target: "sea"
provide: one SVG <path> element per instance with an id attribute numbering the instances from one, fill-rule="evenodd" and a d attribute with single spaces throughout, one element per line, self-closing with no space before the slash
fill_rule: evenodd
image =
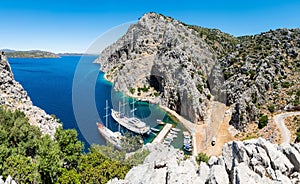
<path id="1" fill-rule="evenodd" d="M 63 56 L 59 58 L 9 58 L 8 60 L 11 66 L 14 77 L 26 90 L 34 105 L 38 106 L 44 110 L 49 114 L 54 114 L 62 123 L 64 129 L 76 129 L 79 133 L 78 137 L 85 145 L 86 150 L 93 144 L 98 144 L 102 145 L 106 144 L 105 140 L 99 133 L 97 129 L 96 122 L 100 121 L 107 126 L 113 131 L 119 131 L 119 126 L 110 115 L 110 108 L 118 110 L 120 104 L 120 110 L 131 117 L 133 110 L 135 116 L 141 119 L 151 127 L 161 129 L 162 127 L 157 124 L 157 119 L 162 120 L 167 123 L 171 123 L 178 129 L 185 130 L 183 126 L 168 114 L 161 109 L 155 104 L 150 104 L 147 102 L 137 101 L 114 90 L 113 84 L 105 80 L 104 73 L 100 71 L 100 65 L 93 62 L 98 56 Z M 182 148 L 183 140 L 182 132 L 174 140 L 172 144 L 175 148 Z M 143 136 L 144 144 L 150 142 L 154 139 L 155 135 L 151 134 Z M 127 132 L 134 136 L 134 133 L 130 132 L 121 126 L 120 132 L 124 134 Z M 106 108 L 106 101 L 109 108 Z"/>

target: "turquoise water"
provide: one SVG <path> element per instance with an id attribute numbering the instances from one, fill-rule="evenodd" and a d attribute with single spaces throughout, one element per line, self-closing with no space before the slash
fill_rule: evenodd
<path id="1" fill-rule="evenodd" d="M 108 100 L 109 106 L 118 109 L 119 100 L 123 102 L 123 94 L 119 92 L 115 92 L 111 83 L 107 82 L 104 78 L 104 73 L 99 70 L 99 65 L 93 63 L 97 56 L 85 56 L 80 62 L 81 56 L 64 56 L 60 58 L 34 59 L 30 58 L 8 58 L 9 62 L 16 80 L 22 84 L 35 105 L 40 107 L 50 114 L 55 114 L 63 123 L 63 128 L 75 128 L 79 133 L 79 139 L 84 142 L 87 148 L 92 144 L 105 144 L 105 140 L 99 134 L 95 123 L 100 120 L 105 123 L 105 101 Z M 80 77 L 82 79 L 84 88 L 94 87 L 95 101 L 97 111 L 94 115 L 89 108 L 85 108 L 82 113 L 86 113 L 84 124 L 78 125 L 74 113 L 72 102 L 73 94 L 72 89 L 74 75 L 79 61 L 84 69 Z M 157 127 L 156 119 L 161 119 L 165 122 L 174 124 L 178 128 L 183 129 L 181 125 L 177 123 L 156 105 L 143 102 L 136 102 L 135 106 L 137 109 L 134 114 L 152 127 Z M 129 116 L 132 108 L 132 98 L 125 97 L 126 104 L 125 111 Z M 181 133 L 175 140 L 172 145 L 177 148 L 181 148 L 183 138 Z M 114 131 L 118 130 L 117 123 L 109 116 L 109 128 Z M 150 142 L 154 137 L 153 133 L 148 136 L 143 137 L 145 142 Z M 90 77 L 96 74 L 96 85 L 91 83 Z M 82 106 L 89 105 L 82 97 Z M 121 132 L 124 133 L 128 131 L 122 127 Z"/>

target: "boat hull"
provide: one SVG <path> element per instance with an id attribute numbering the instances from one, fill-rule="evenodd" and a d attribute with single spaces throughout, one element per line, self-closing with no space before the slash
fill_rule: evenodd
<path id="1" fill-rule="evenodd" d="M 113 145 L 116 149 L 120 150 L 122 149 L 121 142 L 121 134 L 117 135 L 117 132 L 113 132 L 109 129 L 105 127 L 102 123 L 97 123 L 98 130 L 99 132 L 106 141 L 112 144 L 113 144 Z"/>
<path id="2" fill-rule="evenodd" d="M 111 115 L 116 122 L 118 123 L 122 126 L 131 131 L 138 134 L 143 134 L 147 133 L 150 129 L 150 127 L 144 126 L 146 127 L 140 128 L 139 128 L 129 124 L 129 122 L 128 124 L 129 118 L 123 117 L 119 117 L 119 112 L 116 111 L 112 109 Z"/>

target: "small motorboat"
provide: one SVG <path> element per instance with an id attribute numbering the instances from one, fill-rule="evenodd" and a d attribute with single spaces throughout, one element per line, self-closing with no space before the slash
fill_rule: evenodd
<path id="1" fill-rule="evenodd" d="M 157 124 L 161 125 L 165 125 L 165 123 L 161 120 L 157 119 Z"/>
<path id="2" fill-rule="evenodd" d="M 177 128 L 172 128 L 171 130 L 175 131 L 176 132 L 180 132 L 181 130 Z"/>
<path id="3" fill-rule="evenodd" d="M 150 129 L 154 132 L 159 132 L 160 130 L 156 128 L 153 127 Z"/>

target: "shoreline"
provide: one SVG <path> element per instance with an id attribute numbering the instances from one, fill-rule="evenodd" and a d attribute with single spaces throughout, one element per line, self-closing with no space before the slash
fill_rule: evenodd
<path id="1" fill-rule="evenodd" d="M 154 100 L 153 99 L 149 99 L 149 97 L 138 96 L 124 93 L 125 92 L 121 92 L 125 95 L 136 100 L 140 98 L 147 99 L 147 102 L 153 104 L 158 105 L 159 108 L 164 111 L 168 114 L 173 118 L 175 118 L 177 122 L 181 124 L 185 128 L 188 130 L 192 137 L 193 141 L 192 140 L 193 146 L 193 155 L 197 155 L 198 153 L 196 139 L 197 141 L 196 132 L 196 127 L 195 129 L 196 124 L 186 119 L 182 116 L 180 115 L 176 112 L 170 109 L 169 108 L 158 103 Z M 107 78 L 107 74 L 108 73 L 104 72 L 104 79 L 109 82 L 113 84 L 113 81 L 112 81 Z"/>
<path id="2" fill-rule="evenodd" d="M 197 145 L 196 128 L 195 129 L 196 124 L 186 119 L 182 116 L 180 115 L 176 112 L 172 110 L 167 107 L 160 105 L 159 104 L 159 108 L 160 108 L 166 112 L 173 117 L 177 119 L 178 123 L 182 124 L 189 132 L 191 134 L 192 138 L 193 149 L 193 153 L 192 155 L 196 156 L 198 154 Z"/>
<path id="3" fill-rule="evenodd" d="M 113 81 L 112 81 L 107 78 L 107 73 L 106 72 L 102 72 L 105 74 L 103 76 L 106 81 L 109 82 L 113 84 Z M 100 69 L 100 71 L 101 71 L 101 70 Z"/>

